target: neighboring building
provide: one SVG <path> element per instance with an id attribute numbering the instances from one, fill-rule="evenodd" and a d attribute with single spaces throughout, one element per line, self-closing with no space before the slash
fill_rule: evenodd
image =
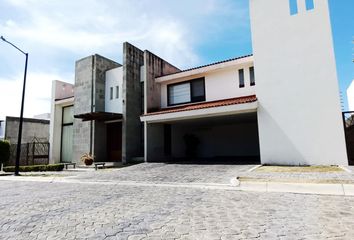
<path id="1" fill-rule="evenodd" d="M 53 89 L 52 116 L 52 162 L 71 161 L 78 162 L 82 154 L 90 152 L 96 156 L 96 161 L 121 161 L 125 163 L 142 156 L 148 162 L 190 158 L 192 143 L 196 146 L 193 153 L 193 158 L 218 160 L 223 159 L 233 160 L 237 163 L 246 160 L 263 164 L 316 165 L 348 165 L 340 105 L 328 5 L 327 1 L 300 0 L 296 1 L 274 0 L 250 0 L 252 39 L 254 54 L 194 68 L 182 71 L 146 50 L 142 51 L 128 43 L 123 44 L 123 64 L 121 65 L 98 55 L 93 55 L 76 62 L 75 86 L 71 85 L 72 93 L 62 98 L 57 96 L 65 83 L 54 84 Z"/>
<path id="2" fill-rule="evenodd" d="M 42 114 L 34 115 L 33 118 L 37 119 L 50 120 L 50 113 L 44 113 Z"/>
<path id="3" fill-rule="evenodd" d="M 30 118 L 23 118 L 23 123 L 21 143 L 30 143 L 34 141 L 49 142 L 49 120 L 38 119 Z M 17 144 L 18 140 L 19 118 L 17 117 L 6 117 L 5 135 L 4 138 L 10 141 L 11 144 Z"/>
<path id="4" fill-rule="evenodd" d="M 347 95 L 348 107 L 348 111 L 354 111 L 354 80 L 353 80 L 347 89 Z"/>

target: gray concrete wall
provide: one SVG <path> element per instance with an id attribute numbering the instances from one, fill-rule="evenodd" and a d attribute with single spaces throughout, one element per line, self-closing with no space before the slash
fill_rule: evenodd
<path id="1" fill-rule="evenodd" d="M 96 54 L 82 59 L 76 62 L 75 79 L 75 92 L 74 115 L 106 110 L 105 109 L 105 71 L 121 66 L 120 64 Z M 106 156 L 105 154 L 106 146 L 105 142 L 101 142 L 106 138 L 105 128 L 101 125 L 104 123 L 95 123 L 95 121 L 84 122 L 80 119 L 75 119 L 74 123 L 73 150 L 73 162 L 79 162 L 80 156 L 85 153 L 92 152 L 95 156 L 97 161 L 105 161 Z"/>
<path id="2" fill-rule="evenodd" d="M 49 120 L 33 119 L 28 118 L 24 118 L 21 142 L 24 143 L 29 143 L 33 141 L 33 138 L 37 138 L 39 141 L 44 142 L 49 142 Z M 18 137 L 19 119 L 20 118 L 14 117 L 6 117 L 5 138 L 5 139 L 9 140 L 12 144 L 17 144 Z"/>
<path id="3" fill-rule="evenodd" d="M 150 52 L 146 50 L 144 52 L 144 96 L 144 114 L 161 108 L 161 89 L 160 84 L 155 82 L 155 77 L 169 74 L 179 72 L 179 69 Z M 144 155 L 145 161 L 153 162 L 154 161 L 161 161 L 166 160 L 164 154 L 164 129 L 163 124 L 145 124 L 144 129 L 144 151 Z"/>
<path id="4" fill-rule="evenodd" d="M 141 76 L 140 68 L 144 63 L 144 52 L 129 43 L 125 42 L 123 45 L 123 117 L 122 140 L 122 160 L 124 163 L 129 162 L 132 158 L 143 156 L 143 138 L 142 129 L 143 125 L 140 121 L 139 117 L 143 112 L 142 89 L 140 80 Z"/>
<path id="5" fill-rule="evenodd" d="M 93 89 L 93 76 L 94 56 L 90 56 L 77 61 L 75 67 L 75 76 L 74 109 L 74 115 L 82 114 L 91 112 L 93 103 L 92 99 Z M 90 152 L 91 126 L 91 122 L 84 122 L 80 119 L 75 119 L 73 126 L 73 162 L 79 163 L 81 155 Z"/>
<path id="6" fill-rule="evenodd" d="M 155 77 L 158 77 L 164 75 L 175 73 L 181 70 L 167 62 L 150 52 L 146 50 L 144 52 L 144 69 L 145 67 L 144 86 L 145 95 L 144 102 L 144 114 L 161 108 L 161 89 L 160 84 L 155 82 Z"/>

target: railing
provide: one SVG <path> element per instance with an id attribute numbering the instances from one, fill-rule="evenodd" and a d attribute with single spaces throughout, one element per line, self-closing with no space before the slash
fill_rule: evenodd
<path id="1" fill-rule="evenodd" d="M 50 144 L 47 142 L 35 142 L 31 143 L 27 143 L 21 144 L 20 166 L 34 165 L 45 164 L 49 164 L 49 156 Z M 17 144 L 11 144 L 10 153 L 10 159 L 8 165 L 15 165 L 16 153 Z"/>

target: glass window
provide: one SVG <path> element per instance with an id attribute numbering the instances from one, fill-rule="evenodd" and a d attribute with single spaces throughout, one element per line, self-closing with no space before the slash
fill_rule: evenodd
<path id="1" fill-rule="evenodd" d="M 168 105 L 173 105 L 191 102 L 191 95 L 190 82 L 176 85 L 172 85 L 168 87 Z"/>
<path id="2" fill-rule="evenodd" d="M 70 107 L 64 107 L 63 110 L 62 115 L 63 113 L 63 120 L 62 124 L 68 124 L 73 123 L 74 118 L 73 115 L 73 106 L 68 106 Z"/>
<path id="3" fill-rule="evenodd" d="M 245 86 L 244 79 L 244 70 L 243 69 L 239 69 L 239 87 L 242 88 Z"/>
<path id="4" fill-rule="evenodd" d="M 73 106 L 66 106 L 68 107 L 63 107 L 62 112 L 62 126 L 61 147 L 61 162 L 71 162 L 72 160 L 72 156 L 73 136 L 73 123 L 74 119 L 73 114 Z"/>
<path id="5" fill-rule="evenodd" d="M 110 98 L 112 101 L 113 97 L 113 87 L 110 87 Z"/>
<path id="6" fill-rule="evenodd" d="M 196 80 L 193 80 L 191 83 L 191 97 L 192 102 L 203 101 L 205 100 L 205 92 L 204 83 L 204 79 L 200 79 Z"/>
<path id="7" fill-rule="evenodd" d="M 253 86 L 255 85 L 255 80 L 254 67 L 250 67 L 249 69 L 250 75 L 250 85 Z"/>
<path id="8" fill-rule="evenodd" d="M 168 85 L 168 105 L 175 105 L 179 104 L 197 102 L 201 101 L 205 101 L 205 81 L 204 77 L 185 82 L 176 84 Z"/>
<path id="9" fill-rule="evenodd" d="M 119 86 L 116 86 L 116 97 L 118 100 L 119 96 Z"/>
<path id="10" fill-rule="evenodd" d="M 62 132 L 61 151 L 61 162 L 69 163 L 72 162 L 73 143 L 73 125 L 62 126 Z"/>

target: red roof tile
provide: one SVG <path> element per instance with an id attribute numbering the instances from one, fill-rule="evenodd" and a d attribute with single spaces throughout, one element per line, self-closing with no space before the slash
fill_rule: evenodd
<path id="1" fill-rule="evenodd" d="M 192 104 L 175 107 L 165 108 L 155 112 L 151 112 L 144 115 L 142 116 L 147 116 L 154 115 L 170 113 L 186 111 L 187 111 L 210 108 L 219 107 L 232 105 L 249 103 L 257 101 L 257 99 L 256 95 L 250 95 L 252 96 L 247 96 L 235 98 L 221 100 L 206 102 Z"/>

